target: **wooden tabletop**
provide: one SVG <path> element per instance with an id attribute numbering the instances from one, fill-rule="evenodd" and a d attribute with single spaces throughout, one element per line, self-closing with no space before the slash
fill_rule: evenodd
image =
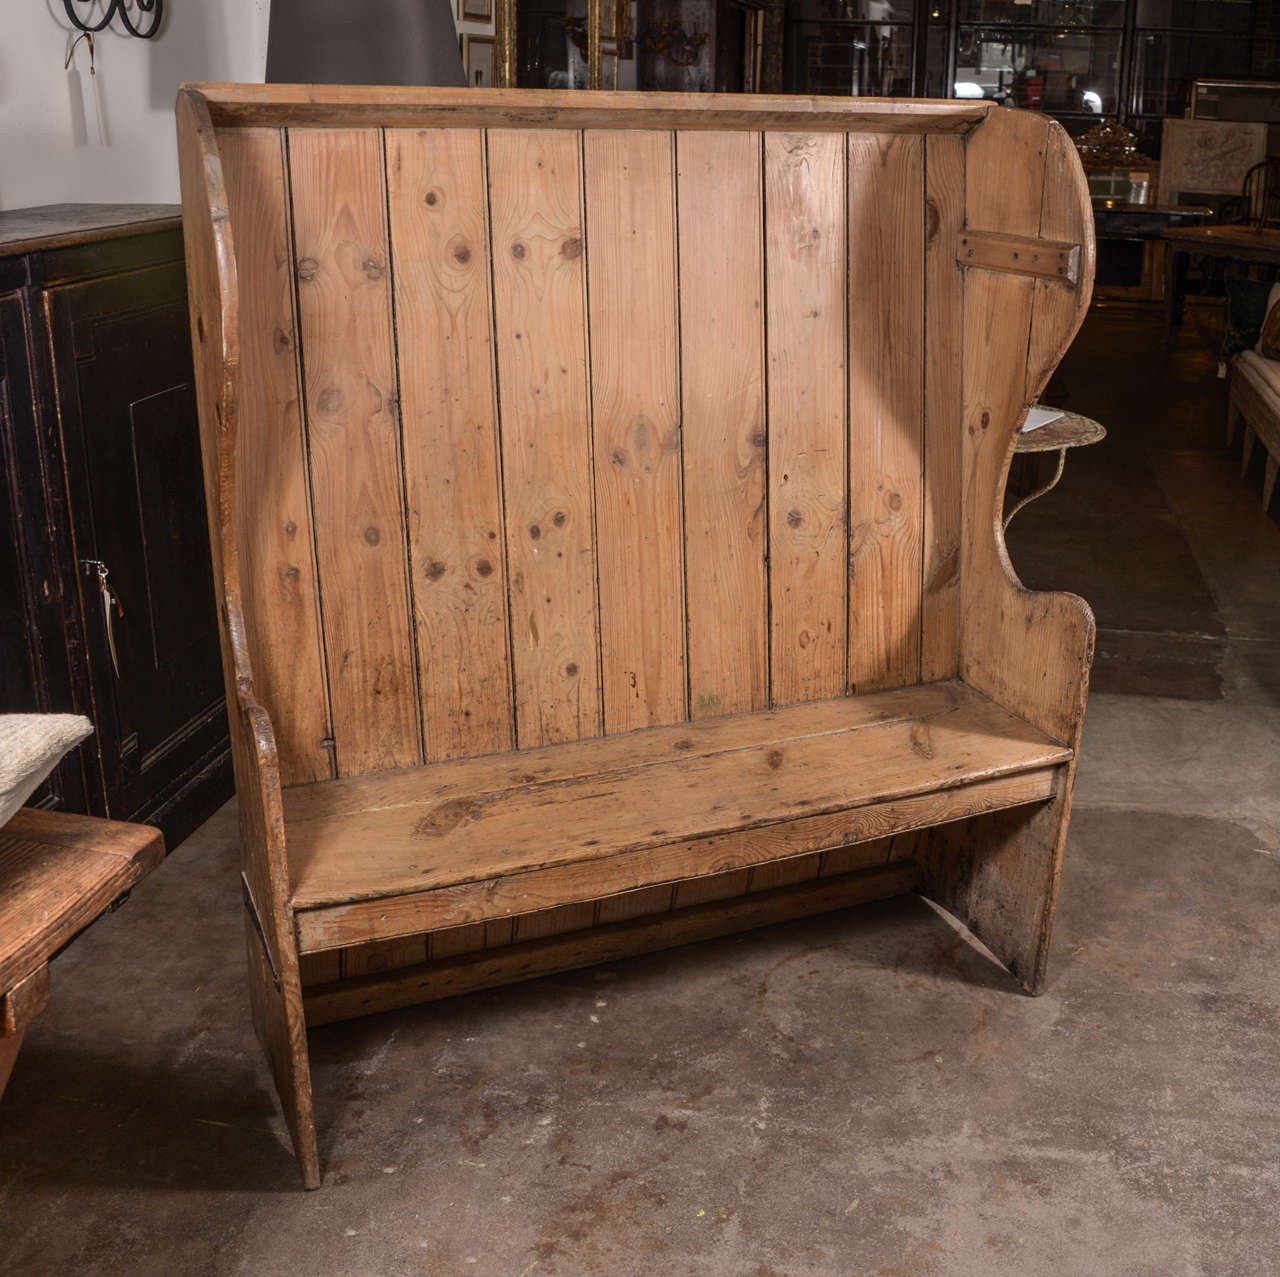
<path id="1" fill-rule="evenodd" d="M 1244 251 L 1252 254 L 1280 256 L 1280 229 L 1258 229 L 1246 226 L 1225 225 L 1201 227 L 1169 227 L 1162 232 L 1162 237 L 1192 251 L 1214 252 L 1234 254 Z"/>
<path id="2" fill-rule="evenodd" d="M 1095 420 L 1076 413 L 1064 411 L 1061 417 L 1031 431 L 1020 432 L 1015 448 L 1016 453 L 1051 451 L 1096 443 L 1105 438 L 1107 433 L 1105 427 Z"/>
<path id="3" fill-rule="evenodd" d="M 0 212 L 0 256 L 12 256 L 181 226 L 181 206 L 166 204 L 69 204 L 43 206 Z"/>
<path id="4" fill-rule="evenodd" d="M 65 813 L 22 808 L 0 831 L 0 995 L 27 977 L 161 862 L 164 852 L 162 832 L 152 827 Z"/>

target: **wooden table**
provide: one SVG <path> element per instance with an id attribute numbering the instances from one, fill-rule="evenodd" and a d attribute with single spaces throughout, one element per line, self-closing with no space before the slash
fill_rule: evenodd
<path id="1" fill-rule="evenodd" d="M 0 1097 L 4 1092 L 28 1025 L 50 1002 L 48 962 L 58 951 L 123 897 L 164 858 L 164 845 L 160 831 L 152 827 L 66 813 L 23 808 L 0 831 Z"/>
<path id="2" fill-rule="evenodd" d="M 1025 454 L 1058 451 L 1057 469 L 1050 481 L 1022 497 L 1005 516 L 1002 527 L 1006 531 L 1015 514 L 1024 507 L 1053 489 L 1059 482 L 1064 471 L 1067 452 L 1070 448 L 1089 445 L 1100 441 L 1106 437 L 1106 429 L 1098 421 L 1076 413 L 1064 411 L 1062 416 L 1034 430 L 1020 432 L 1015 447 L 1015 454 Z"/>
<path id="3" fill-rule="evenodd" d="M 1181 323 L 1188 257 L 1192 254 L 1280 266 L 1280 230 L 1271 229 L 1261 230 L 1243 226 L 1202 227 L 1168 228 L 1161 236 L 1169 245 L 1166 261 L 1165 313 L 1165 345 L 1171 344 L 1174 330 Z"/>

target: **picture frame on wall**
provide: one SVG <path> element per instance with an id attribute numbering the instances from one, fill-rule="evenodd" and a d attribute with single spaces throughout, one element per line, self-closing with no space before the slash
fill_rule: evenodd
<path id="1" fill-rule="evenodd" d="M 458 0 L 458 17 L 460 21 L 487 23 L 493 21 L 493 0 Z"/>
<path id="2" fill-rule="evenodd" d="M 462 38 L 462 55 L 467 84 L 471 87 L 488 88 L 495 87 L 494 68 L 494 36 L 465 34 Z"/>

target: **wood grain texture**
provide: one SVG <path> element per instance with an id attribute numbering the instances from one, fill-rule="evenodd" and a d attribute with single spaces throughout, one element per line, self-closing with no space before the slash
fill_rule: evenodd
<path id="1" fill-rule="evenodd" d="M 1000 524 L 1005 479 L 1028 397 L 1038 392 L 1073 337 L 1087 305 L 1093 268 L 1090 202 L 1079 161 L 1055 134 L 1059 126 L 1038 117 L 991 117 L 968 145 L 967 210 L 970 225 L 1016 236 L 1080 234 L 1083 284 L 1073 291 L 1031 278 L 970 269 L 966 276 L 964 387 L 965 461 L 961 581 L 961 677 L 1073 749 L 1073 761 L 1056 777 L 1053 802 L 1016 818 L 1001 815 L 934 830 L 920 838 L 925 893 L 955 911 L 1033 993 L 1042 990 L 1067 830 L 1094 637 L 1093 616 L 1083 601 L 1071 595 L 1035 593 L 1023 589 L 1009 561 Z M 1054 295 L 1042 309 L 1041 293 Z"/>
<path id="2" fill-rule="evenodd" d="M 48 963 L 37 967 L 6 990 L 0 992 L 0 1039 L 20 1036 L 32 1020 L 46 1009 L 49 1004 L 51 991 Z M 0 1094 L 4 1084 L 0 1079 Z"/>
<path id="3" fill-rule="evenodd" d="M 476 127 L 584 129 L 593 127 L 659 129 L 798 129 L 820 131 L 967 133 L 993 109 L 989 103 L 734 94 L 560 91 L 501 89 L 340 86 L 316 85 L 190 84 L 185 91 L 203 100 L 217 125 L 305 125 L 331 127 Z"/>
<path id="4" fill-rule="evenodd" d="M 239 289 L 228 202 L 217 141 L 205 102 L 197 94 L 181 91 L 177 103 L 178 140 L 193 349 L 215 590 L 223 622 L 222 651 L 240 820 L 241 874 L 257 918 L 256 924 L 246 921 L 251 1007 L 256 1031 L 268 1055 L 305 1186 L 317 1188 L 320 1180 L 297 955 L 287 884 L 278 756 L 270 718 L 256 699 L 240 590 L 235 478 L 235 448 L 239 423 L 240 356 Z"/>
<path id="5" fill-rule="evenodd" d="M 914 137 L 850 137 L 848 141 L 849 259 L 849 478 L 848 689 L 855 692 L 913 684 L 920 679 L 920 606 L 923 529 L 924 186 L 923 141 Z"/>
<path id="6" fill-rule="evenodd" d="M 32 973 L 156 866 L 164 856 L 163 838 L 157 829 L 65 813 L 21 809 L 0 831 L 0 992 L 6 991 Z"/>
<path id="7" fill-rule="evenodd" d="M 240 561 L 247 638 L 258 696 L 271 715 L 284 783 L 300 783 L 334 776 L 333 753 L 323 743 L 331 736 L 326 672 L 321 637 L 309 482 L 304 447 L 291 243 L 282 135 L 276 129 L 226 130 L 218 139 L 234 236 L 237 275 L 241 282 L 239 320 L 242 347 L 239 382 L 240 427 L 235 459 Z"/>
<path id="8" fill-rule="evenodd" d="M 914 889 L 919 880 L 919 867 L 908 861 L 722 902 L 714 902 L 655 917 L 643 917 L 568 936 L 530 942 L 526 945 L 429 964 L 419 969 L 308 991 L 307 1022 L 317 1025 L 475 991 L 663 949 L 903 894 Z"/>
<path id="9" fill-rule="evenodd" d="M 767 308 L 768 427 L 771 653 L 771 696 L 774 704 L 784 705 L 840 694 L 846 682 L 847 560 L 846 280 L 847 276 L 845 138 L 821 134 L 767 134 L 764 143 Z"/>
<path id="10" fill-rule="evenodd" d="M 499 129 L 488 133 L 488 150 L 495 317 L 501 411 L 517 741 L 521 747 L 595 736 L 601 732 L 600 683 L 586 321 L 580 138 L 568 132 L 515 133 Z"/>
<path id="11" fill-rule="evenodd" d="M 418 650 L 426 672 L 421 684 L 425 761 L 510 749 L 515 740 L 508 646 L 507 585 L 493 360 L 484 144 L 480 130 L 390 131 L 387 135 L 387 173 L 409 537 Z"/>
<path id="12" fill-rule="evenodd" d="M 403 894 L 299 910 L 295 916 L 299 944 L 308 952 L 464 924 L 468 920 L 503 915 L 485 923 L 486 928 L 532 909 L 564 907 L 559 902 L 590 902 L 604 896 L 662 884 L 677 884 L 677 904 L 740 894 L 749 888 L 753 867 L 865 841 L 991 811 L 1045 800 L 1053 794 L 1056 768 L 1050 766 L 918 795 L 873 802 L 819 816 L 795 817 L 754 827 L 606 855 L 553 862 L 543 867 L 464 884 L 417 891 L 407 888 Z M 705 893 L 692 884 L 705 877 L 716 879 Z M 743 871 L 741 879 L 727 877 L 735 870 Z M 487 947 L 498 941 L 486 932 Z"/>
<path id="13" fill-rule="evenodd" d="M 963 484 L 963 391 L 964 273 L 949 249 L 965 218 L 965 157 L 962 139 L 932 136 L 925 139 L 926 181 L 925 421 L 924 426 L 925 468 L 921 610 L 920 677 L 925 682 L 954 677 L 958 668 L 961 507 Z"/>
<path id="14" fill-rule="evenodd" d="M 421 746 L 416 665 L 410 625 L 397 394 L 394 366 L 382 148 L 378 131 L 289 130 L 289 145 L 300 325 L 304 355 L 306 413 L 336 766 L 340 776 L 420 762 Z"/>
<path id="15" fill-rule="evenodd" d="M 766 568 L 762 177 L 761 140 L 756 133 L 681 133 L 677 135 L 681 363 L 683 418 L 686 594 L 687 598 L 690 717 L 696 718 L 763 709 L 768 703 L 767 572 Z"/>
<path id="16" fill-rule="evenodd" d="M 964 266 L 1030 276 L 1074 288 L 1079 282 L 1081 270 L 1081 244 L 1047 237 L 1011 235 L 979 231 L 966 231 L 956 236 L 955 260 Z"/>
<path id="17" fill-rule="evenodd" d="M 1065 761 L 1069 752 L 981 697 L 968 696 L 956 707 L 907 721 L 772 741 L 757 747 L 562 781 L 502 788 L 489 785 L 455 798 L 406 806 L 382 806 L 338 820 L 290 825 L 290 854 L 294 908 L 306 908 L 481 880 L 549 865 L 601 859 L 612 854 L 745 830 L 801 816 L 826 814 L 888 799 L 932 792 Z M 348 854 L 353 845 L 364 849 L 358 858 Z"/>
<path id="18" fill-rule="evenodd" d="M 424 935 L 415 935 L 354 946 L 341 951 L 341 978 L 351 978 L 416 965 L 426 961 L 428 956 L 428 938 Z"/>
<path id="19" fill-rule="evenodd" d="M 1005 479 L 1027 400 L 1028 367 L 1035 361 L 1038 381 L 1047 378 L 1079 326 L 1088 300 L 1088 286 L 1071 291 L 1032 278 L 976 270 L 967 272 L 965 288 L 965 354 L 964 367 L 965 475 L 961 594 L 961 676 L 968 682 L 1056 738 L 1074 746 L 1082 723 L 1095 626 L 1087 605 L 1073 595 L 1029 592 L 1021 585 L 1008 558 L 1000 525 Z M 1037 235 L 1042 225 L 1041 205 L 1048 189 L 1052 203 L 1066 206 L 1053 213 L 1052 226 L 1074 225 L 1091 246 L 1091 210 L 1080 162 L 1057 142 L 1049 121 L 1031 117 L 1011 119 L 993 116 L 968 144 L 967 210 L 969 223 L 1018 235 Z M 1046 157 L 1053 144 L 1060 173 L 1046 187 Z M 1041 307 L 1040 291 L 1073 299 L 1065 311 L 1052 302 Z M 1085 255 L 1085 273 L 1092 274 L 1092 251 Z"/>
<path id="20" fill-rule="evenodd" d="M 677 360 L 676 239 L 674 139 L 668 132 L 588 131 L 583 139 L 596 509 L 596 548 L 600 609 L 601 669 L 605 730 L 610 733 L 685 720 L 687 711 L 680 392 Z"/>

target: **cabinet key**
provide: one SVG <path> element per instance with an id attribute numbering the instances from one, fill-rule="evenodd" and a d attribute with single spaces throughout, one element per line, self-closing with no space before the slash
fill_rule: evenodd
<path id="1" fill-rule="evenodd" d="M 120 676 L 118 654 L 114 634 L 112 614 L 113 604 L 118 616 L 123 619 L 124 615 L 123 608 L 118 594 L 109 583 L 109 568 L 103 561 L 95 559 L 81 560 L 82 566 L 96 571 L 101 599 L 108 647 L 114 671 L 118 680 Z"/>

